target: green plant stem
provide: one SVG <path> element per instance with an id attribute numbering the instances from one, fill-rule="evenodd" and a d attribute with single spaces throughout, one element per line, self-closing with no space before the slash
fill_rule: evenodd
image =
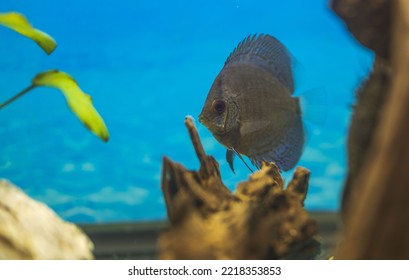
<path id="1" fill-rule="evenodd" d="M 37 86 L 34 85 L 32 85 L 30 86 L 19 93 L 6 101 L 4 103 L 0 104 L 0 109 L 2 109 L 8 105 L 31 90 Z"/>

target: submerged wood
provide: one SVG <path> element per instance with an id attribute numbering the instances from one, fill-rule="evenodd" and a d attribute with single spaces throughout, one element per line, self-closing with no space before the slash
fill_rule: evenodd
<path id="1" fill-rule="evenodd" d="M 348 206 L 352 197 L 358 190 L 359 186 L 355 185 L 356 180 L 362 171 L 366 157 L 370 147 L 373 143 L 378 125 L 384 116 L 384 106 L 389 94 L 389 90 L 391 74 L 389 62 L 387 60 L 377 57 L 374 64 L 372 72 L 369 77 L 361 86 L 357 93 L 357 101 L 353 109 L 351 124 L 349 130 L 347 146 L 348 150 L 348 170 L 342 200 L 342 212 L 344 219 L 346 219 Z"/>
<path id="2" fill-rule="evenodd" d="M 19 189 L 5 180 L 0 180 L 0 259 L 93 259 L 92 249 L 93 245 L 89 239 L 76 225 L 66 222 L 61 219 L 49 208 L 44 204 L 36 201 L 30 198 Z"/>
<path id="3" fill-rule="evenodd" d="M 363 167 L 365 158 L 375 136 L 375 132 L 379 123 L 383 116 L 383 110 L 385 102 L 388 98 L 391 74 L 391 69 L 389 57 L 391 21 L 391 12 L 392 2 L 389 0 L 378 0 L 374 1 L 362 0 L 331 0 L 331 6 L 338 16 L 343 19 L 347 27 L 360 43 L 374 51 L 376 55 L 375 62 L 369 78 L 364 81 L 359 88 L 356 95 L 357 100 L 353 111 L 350 129 L 348 135 L 348 172 L 343 194 L 342 205 L 342 213 L 344 218 L 346 218 L 346 209 L 351 198 L 360 186 L 354 184 Z"/>
<path id="4" fill-rule="evenodd" d="M 314 259 L 320 252 L 320 244 L 316 238 L 317 226 L 316 222 L 309 217 L 303 206 L 308 188 L 309 171 L 301 167 L 297 168 L 293 178 L 286 189 L 278 167 L 274 164 L 263 164 L 261 170 L 250 176 L 249 180 L 238 185 L 236 193 L 232 193 L 222 182 L 217 161 L 211 156 L 206 155 L 192 120 L 188 117 L 185 123 L 188 129 L 192 142 L 201 165 L 199 171 L 191 171 L 165 157 L 163 161 L 162 184 L 169 219 L 171 224 L 169 229 L 162 234 L 159 240 L 159 257 L 163 259 Z"/>
<path id="5" fill-rule="evenodd" d="M 347 207 L 348 214 L 345 223 L 344 237 L 336 255 L 337 259 L 409 259 L 409 221 L 408 217 L 409 209 L 409 171 L 409 132 L 408 128 L 409 118 L 409 0 L 394 0 L 392 1 L 365 1 L 367 7 L 384 2 L 384 12 L 391 12 L 387 17 L 393 19 L 391 31 L 387 36 L 390 40 L 381 42 L 384 35 L 378 32 L 380 44 L 388 45 L 389 52 L 385 57 L 389 57 L 390 73 L 390 85 L 384 88 L 384 98 L 382 112 L 367 151 L 363 159 L 362 166 L 352 186 L 354 192 Z M 369 8 L 362 7 L 362 9 L 353 11 L 358 14 L 367 13 Z M 351 0 L 339 0 L 336 2 L 355 2 Z"/>
<path id="6" fill-rule="evenodd" d="M 389 59 L 390 50 L 391 32 L 390 33 L 392 18 L 391 13 L 393 0 L 331 0 L 331 7 L 339 17 L 343 19 L 347 27 L 359 42 L 365 46 L 375 51 L 378 56 L 384 59 Z"/>

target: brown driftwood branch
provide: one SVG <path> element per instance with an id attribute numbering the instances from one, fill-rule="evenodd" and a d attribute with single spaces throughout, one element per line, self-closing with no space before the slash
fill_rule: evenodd
<path id="1" fill-rule="evenodd" d="M 369 48 L 375 51 L 376 57 L 372 71 L 368 79 L 362 83 L 356 94 L 357 101 L 354 107 L 351 124 L 348 136 L 348 172 L 343 195 L 342 204 L 342 209 L 344 218 L 348 203 L 351 197 L 358 187 L 352 187 L 362 170 L 365 157 L 375 138 L 375 132 L 379 123 L 383 116 L 383 108 L 389 94 L 391 71 L 389 58 L 391 21 L 391 0 L 385 0 L 370 1 L 366 0 L 332 0 L 331 7 L 339 17 L 343 19 L 347 27 L 360 43 Z"/>
<path id="2" fill-rule="evenodd" d="M 381 102 L 377 101 L 376 124 L 371 131 L 367 147 L 361 155 L 359 171 L 354 173 L 354 178 L 350 187 L 352 194 L 346 206 L 347 215 L 344 238 L 336 255 L 338 259 L 409 259 L 409 187 L 409 145 L 409 78 L 409 1 L 403 0 L 383 0 L 379 1 L 347 0 L 333 0 L 338 5 L 349 6 L 350 13 L 355 14 L 357 19 L 363 13 L 368 20 L 357 29 L 350 28 L 353 24 L 348 17 L 343 17 L 355 36 L 363 43 L 373 49 L 377 55 L 377 61 L 381 57 L 386 68 L 381 69 L 370 85 L 381 97 L 374 95 L 374 99 L 382 98 Z M 370 26 L 375 20 L 381 24 L 378 29 Z M 366 98 L 370 105 L 371 94 L 369 91 Z M 359 106 L 364 109 L 369 110 L 375 109 Z M 362 40 L 363 36 L 372 40 Z M 351 127 L 351 133 L 356 130 Z M 361 114 L 356 111 L 355 115 Z"/>
<path id="3" fill-rule="evenodd" d="M 297 168 L 293 177 L 286 190 L 278 168 L 275 164 L 264 164 L 261 170 L 250 176 L 249 180 L 238 185 L 236 193 L 231 193 L 221 180 L 218 163 L 213 157 L 206 155 L 192 120 L 186 117 L 186 125 L 201 166 L 199 171 L 188 171 L 182 165 L 173 162 L 167 158 L 163 159 L 162 187 L 171 226 L 167 232 L 163 233 L 159 241 L 161 259 L 312 259 L 320 252 L 320 244 L 315 238 L 317 225 L 308 215 L 303 206 L 308 188 L 309 171 L 304 168 Z"/>
<path id="4" fill-rule="evenodd" d="M 384 115 L 384 106 L 389 94 L 390 79 L 391 75 L 390 66 L 387 60 L 377 57 L 370 77 L 363 84 L 357 93 L 357 102 L 354 108 L 351 124 L 348 136 L 348 172 L 343 194 L 342 205 L 343 216 L 345 217 L 350 199 L 358 188 L 357 186 L 353 187 L 356 180 L 362 171 L 364 164 L 365 157 L 374 141 L 377 128 L 380 121 Z"/>
<path id="5" fill-rule="evenodd" d="M 350 31 L 361 44 L 375 51 L 378 56 L 384 59 L 389 59 L 390 47 L 389 43 L 391 40 L 391 22 L 392 18 L 391 13 L 393 0 L 331 0 L 331 8 L 336 12 L 339 17 L 343 19 L 347 27 Z"/>

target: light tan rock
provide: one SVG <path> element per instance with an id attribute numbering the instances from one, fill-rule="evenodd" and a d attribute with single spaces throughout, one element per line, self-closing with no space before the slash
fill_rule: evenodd
<path id="1" fill-rule="evenodd" d="M 76 225 L 64 221 L 52 210 L 48 206 L 29 197 L 21 190 L 6 180 L 0 180 L 0 259 L 93 259 L 92 251 L 94 246 L 90 240 Z"/>

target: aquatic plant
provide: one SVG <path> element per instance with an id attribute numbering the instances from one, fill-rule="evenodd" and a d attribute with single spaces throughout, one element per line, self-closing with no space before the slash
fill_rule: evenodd
<path id="1" fill-rule="evenodd" d="M 19 93 L 3 103 L 0 103 L 0 110 L 17 99 L 33 89 L 40 86 L 51 87 L 59 89 L 65 97 L 69 108 L 80 120 L 88 129 L 104 141 L 108 141 L 109 137 L 109 132 L 102 118 L 93 106 L 91 96 L 83 92 L 73 78 L 67 73 L 57 70 L 50 70 L 37 74 L 33 79 L 31 85 Z M 51 36 L 44 32 L 33 27 L 23 14 L 13 12 L 7 13 L 0 13 L 0 24 L 11 29 L 36 42 L 48 55 L 52 53 L 57 46 L 56 42 Z"/>

